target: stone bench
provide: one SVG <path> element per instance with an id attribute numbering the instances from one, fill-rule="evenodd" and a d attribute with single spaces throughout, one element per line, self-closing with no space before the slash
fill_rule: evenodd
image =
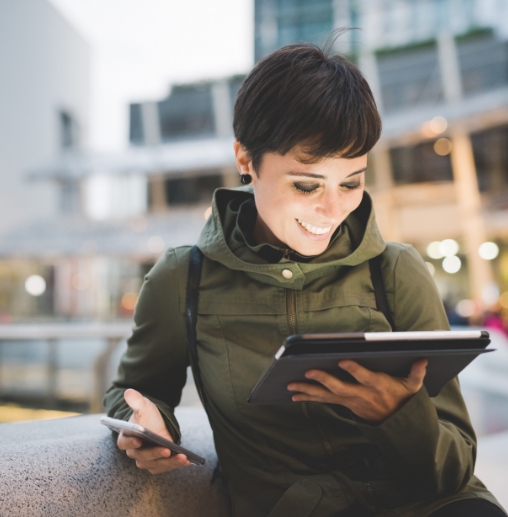
<path id="1" fill-rule="evenodd" d="M 179 408 L 177 412 L 184 436 L 183 443 L 207 460 L 204 467 L 192 466 L 162 475 L 154 476 L 135 467 L 134 462 L 117 449 L 110 431 L 98 422 L 101 415 L 91 415 L 54 420 L 0 425 L 0 515 L 22 517 L 196 517 L 224 517 L 229 515 L 227 500 L 221 482 L 211 483 L 213 470 L 217 462 L 211 431 L 204 411 L 200 408 Z"/>
<path id="2" fill-rule="evenodd" d="M 224 517 L 230 516 L 224 488 L 220 482 L 211 483 L 213 470 L 217 461 L 210 427 L 203 409 L 190 407 L 177 408 L 177 415 L 182 427 L 184 445 L 206 458 L 206 465 L 202 467 L 193 466 L 162 475 L 153 476 L 136 468 L 133 462 L 117 449 L 109 430 L 99 423 L 100 414 L 54 420 L 0 425 L 0 516 L 33 517 Z M 508 432 L 480 438 L 476 473 L 507 508 L 508 502 L 505 481 L 508 476 Z"/>

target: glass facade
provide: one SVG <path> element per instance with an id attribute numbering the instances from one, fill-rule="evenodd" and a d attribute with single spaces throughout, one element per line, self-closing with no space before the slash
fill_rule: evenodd
<path id="1" fill-rule="evenodd" d="M 211 87 L 211 83 L 199 83 L 174 87 L 169 97 L 157 103 L 160 123 L 160 131 L 162 143 L 182 138 L 210 137 L 215 134 L 215 122 Z"/>
<path id="2" fill-rule="evenodd" d="M 430 43 L 426 45 L 380 53 L 377 57 L 377 60 L 383 107 L 386 112 L 400 110 L 420 104 L 427 104 L 434 105 L 443 99 L 443 91 L 439 65 L 437 47 L 435 43 Z"/>
<path id="3" fill-rule="evenodd" d="M 469 95 L 505 86 L 508 84 L 508 42 L 494 38 L 493 34 L 488 33 L 484 34 L 472 35 L 466 38 L 459 38 L 457 44 L 458 59 L 462 77 L 462 85 L 464 94 Z"/>
<path id="4" fill-rule="evenodd" d="M 322 44 L 330 34 L 334 26 L 333 0 L 255 0 L 255 60 L 258 61 L 273 51 L 286 45 L 302 42 L 308 42 Z"/>

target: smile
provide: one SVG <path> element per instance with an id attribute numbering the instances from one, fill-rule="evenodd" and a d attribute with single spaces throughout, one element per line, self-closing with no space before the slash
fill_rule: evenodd
<path id="1" fill-rule="evenodd" d="M 306 230 L 311 233 L 315 235 L 323 235 L 329 233 L 332 227 L 331 225 L 323 228 L 321 227 L 315 226 L 305 222 L 299 219 L 296 219 L 299 224 Z"/>

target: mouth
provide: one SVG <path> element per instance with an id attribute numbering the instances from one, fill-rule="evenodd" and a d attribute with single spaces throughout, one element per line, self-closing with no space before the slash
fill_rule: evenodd
<path id="1" fill-rule="evenodd" d="M 296 219 L 299 225 L 310 234 L 318 238 L 325 238 L 330 232 L 333 226 L 331 225 L 324 227 L 313 225 L 304 221 L 300 219 Z"/>

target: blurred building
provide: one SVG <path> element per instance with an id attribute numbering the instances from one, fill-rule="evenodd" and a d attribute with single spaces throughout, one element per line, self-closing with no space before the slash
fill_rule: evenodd
<path id="1" fill-rule="evenodd" d="M 508 0 L 335 0 L 255 0 L 255 52 L 256 60 L 283 45 L 303 40 L 322 44 L 334 27 L 360 27 L 341 36 L 334 47 L 359 64 L 370 83 L 383 116 L 384 128 L 382 139 L 370 155 L 368 189 L 374 195 L 379 224 L 386 239 L 413 243 L 426 259 L 444 298 L 454 303 L 467 297 L 493 304 L 508 287 Z M 243 77 L 174 86 L 165 99 L 130 104 L 130 147 L 112 156 L 83 152 L 60 153 L 30 169 L 29 178 L 37 183 L 78 185 L 80 203 L 73 216 L 62 217 L 50 224 L 42 219 L 5 234 L 0 241 L 0 256 L 22 257 L 52 264 L 53 277 L 45 280 L 55 289 L 49 314 L 73 317 L 116 317 L 132 313 L 142 277 L 166 247 L 194 243 L 209 212 L 212 191 L 218 187 L 239 185 L 232 150 L 232 106 Z M 490 261 L 478 256 L 479 245 L 492 240 L 501 252 L 489 254 Z"/>
<path id="2" fill-rule="evenodd" d="M 57 182 L 27 183 L 26 170 L 54 156 L 71 153 L 80 148 L 86 136 L 89 96 L 89 47 L 82 38 L 47 0 L 0 0 L 0 68 L 2 76 L 0 84 L 0 235 L 5 234 L 22 225 L 72 212 L 79 201 L 77 184 L 69 177 L 61 177 Z M 12 303 L 21 310 L 31 310 L 35 302 L 28 296 L 11 295 L 30 273 L 42 268 L 49 278 L 52 274 L 51 267 L 46 265 L 34 266 L 30 261 L 17 260 L 0 262 L 0 317 Z"/>
<path id="3" fill-rule="evenodd" d="M 232 115 L 234 101 L 243 78 L 239 76 L 219 80 L 174 86 L 167 97 L 161 100 L 130 104 L 130 145 L 125 151 L 108 155 L 100 155 L 83 151 L 56 155 L 28 171 L 28 179 L 36 183 L 58 183 L 67 180 L 78 186 L 81 203 L 75 206 L 75 213 L 53 220 L 42 220 L 20 226 L 0 238 L 0 257 L 13 257 L 52 264 L 52 276 L 45 279 L 48 290 L 53 293 L 51 306 L 39 307 L 38 315 L 80 318 L 114 318 L 131 315 L 143 277 L 166 247 L 195 243 L 208 215 L 213 192 L 219 186 L 239 186 L 233 150 Z M 28 315 L 14 308 L 14 316 Z M 29 297 L 25 291 L 18 296 Z"/>

